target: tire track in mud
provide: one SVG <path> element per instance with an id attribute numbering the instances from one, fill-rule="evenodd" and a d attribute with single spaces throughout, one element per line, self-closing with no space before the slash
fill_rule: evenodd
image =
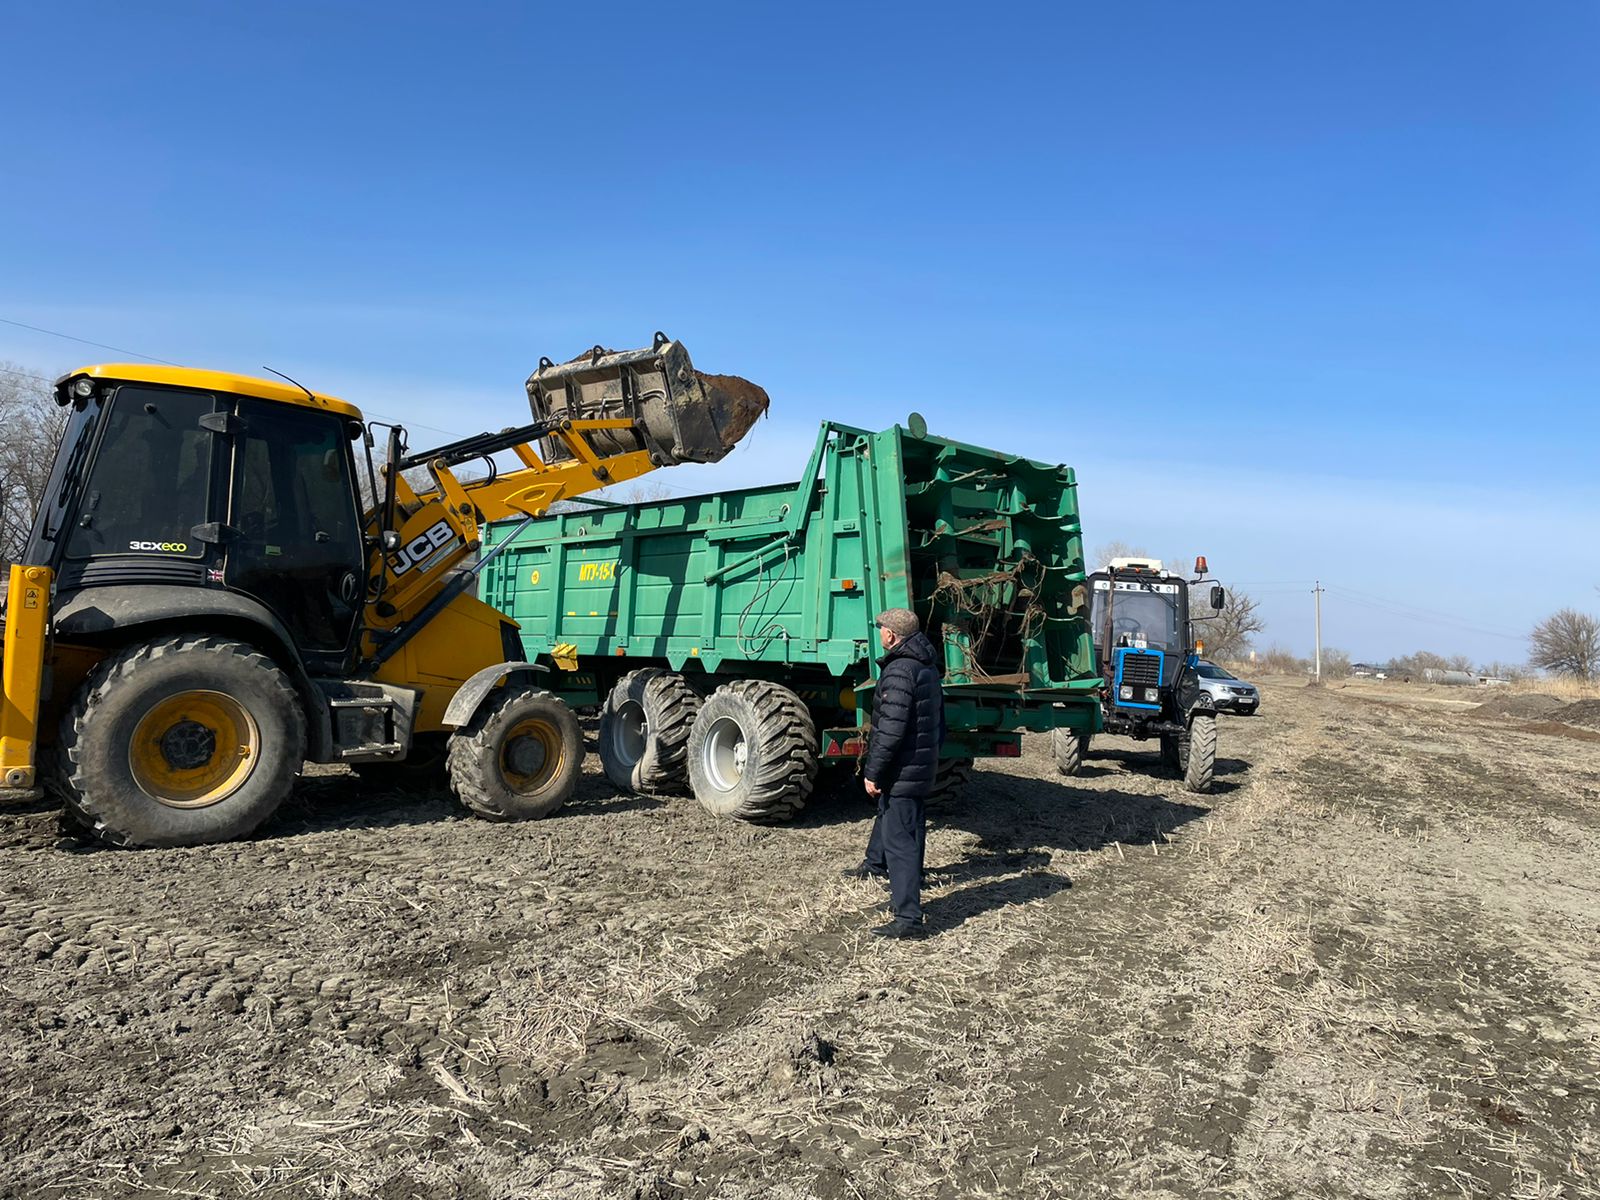
<path id="1" fill-rule="evenodd" d="M 47 902 L 13 896 L 0 898 L 0 947 L 23 965 L 78 977 L 89 984 L 119 985 L 135 974 L 141 991 L 194 993 L 204 985 L 210 998 L 232 988 L 261 994 L 275 1004 L 295 1003 L 336 1017 L 339 1028 L 364 1014 L 439 1038 L 460 1028 L 457 1008 L 444 998 L 407 992 L 340 969 L 327 961 L 286 958 L 281 951 L 231 938 L 196 934 L 188 923 L 135 919 L 98 904 Z M 461 997 L 460 1008 L 468 1009 L 471 997 Z"/>
<path id="2" fill-rule="evenodd" d="M 977 939 L 1009 938 L 1015 947 L 999 957 L 982 952 L 966 962 L 974 974 L 953 973 L 918 991 L 918 956 L 940 954 L 968 916 L 924 943 L 882 944 L 864 935 L 886 896 L 865 910 L 850 902 L 860 897 L 853 889 L 829 918 L 776 943 L 751 949 L 698 974 L 679 997 L 665 997 L 637 1016 L 645 1033 L 606 1029 L 561 1076 L 595 1090 L 615 1122 L 627 1115 L 628 1083 L 690 1078 L 726 1091 L 733 1102 L 763 1082 L 749 1076 L 751 1039 L 799 1041 L 789 1050 L 818 1086 L 850 1073 L 853 1041 L 876 1031 L 860 1028 L 861 1014 L 883 1001 L 920 1009 L 932 1036 L 959 1042 L 989 1015 L 975 1012 L 990 985 L 1036 969 L 1041 940 L 1062 946 L 1071 960 L 1090 953 L 1103 980 L 1108 957 L 1127 952 L 1129 970 L 1108 972 L 1115 979 L 1137 978 L 1137 951 L 1129 948 L 1127 912 L 1150 909 L 1151 875 L 1144 869 L 1129 870 L 1109 845 L 1163 842 L 1171 832 L 1170 804 L 1162 800 L 1138 817 L 1113 821 L 1117 837 L 1109 844 L 1083 825 L 1083 845 L 1054 854 L 990 846 L 998 873 L 978 876 L 978 888 L 1002 890 L 1016 903 L 1039 899 L 1037 927 L 998 935 L 984 923 L 967 932 Z M 803 1121 L 808 1133 L 795 1142 L 834 1139 L 861 1163 L 894 1158 L 894 1148 L 862 1139 L 851 1120 L 863 1113 L 854 1099 L 822 1103 Z M 1022 1098 L 1006 1125 L 1046 1130 L 1059 1127 L 1058 1063 L 1015 1065 L 1022 1094 L 1036 1084 L 1039 1095 Z M 1034 1143 L 990 1147 L 985 1170 L 1010 1171 L 1015 1183 L 1041 1163 L 1039 1148 Z M 929 911 L 962 905 L 967 876 L 955 867 L 930 867 Z M 1059 871 L 1084 867 L 1096 859 L 1105 864 L 1092 891 L 1058 899 L 1072 884 Z M 823 1191 L 839 1185 L 840 1162 L 812 1147 L 806 1156 Z M 925 1082 L 910 1076 L 902 1082 L 904 1107 L 919 1112 L 929 1104 Z M 719 1060 L 743 1052 L 746 1077 L 737 1079 Z M 1174 782 L 1141 781 L 1154 796 L 1180 795 Z M 933 1195 L 965 1195 L 967 1184 L 948 1182 L 933 1188 Z M 1263 1074 L 1269 1063 L 1255 1060 L 1252 1074 Z M 1102 998 L 1113 1008 L 1119 1003 L 1114 993 Z M 1007 786 L 1002 776 L 987 786 Z M 1159 869 L 1176 861 L 1162 856 Z M 619 1145 L 623 1158 L 634 1147 Z"/>

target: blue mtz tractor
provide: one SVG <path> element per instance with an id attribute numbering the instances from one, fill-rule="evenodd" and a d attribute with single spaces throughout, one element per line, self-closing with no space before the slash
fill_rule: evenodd
<path id="1" fill-rule="evenodd" d="M 1200 687 L 1195 669 L 1200 650 L 1190 613 L 1190 591 L 1207 582 L 1204 557 L 1196 561 L 1195 579 L 1185 579 L 1166 570 L 1158 559 L 1113 558 L 1108 567 L 1089 576 L 1092 637 L 1097 669 L 1104 681 L 1100 694 L 1103 731 L 1142 740 L 1158 737 L 1162 764 L 1181 773 L 1188 791 L 1203 793 L 1211 789 L 1216 764 L 1216 713 L 1210 696 Z M 1063 775 L 1076 775 L 1088 745 L 1089 736 L 1060 728 L 1052 733 L 1056 764 Z M 1208 598 L 1213 611 L 1220 611 L 1227 600 L 1223 587 L 1212 583 Z"/>

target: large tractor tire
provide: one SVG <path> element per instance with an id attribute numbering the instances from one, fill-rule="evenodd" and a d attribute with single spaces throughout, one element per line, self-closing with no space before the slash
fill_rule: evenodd
<path id="1" fill-rule="evenodd" d="M 115 847 L 171 847 L 221 842 L 246 836 L 268 819 L 291 791 L 306 754 L 305 722 L 300 700 L 285 674 L 266 656 L 251 646 L 219 637 L 189 635 L 132 645 L 101 662 L 84 682 L 62 721 L 51 789 L 63 799 L 68 823 Z"/>
<path id="2" fill-rule="evenodd" d="M 737 680 L 721 687 L 702 704 L 691 731 L 688 754 L 689 779 L 696 799 L 712 814 L 766 822 L 789 820 L 803 808 L 814 787 L 818 768 L 818 733 L 808 708 L 793 692 L 777 684 L 756 680 Z"/>
<path id="3" fill-rule="evenodd" d="M 1070 728 L 1057 728 L 1052 731 L 1052 748 L 1055 762 L 1059 775 L 1070 777 L 1078 775 L 1088 748 L 1090 736 Z"/>
<path id="4" fill-rule="evenodd" d="M 941 808 L 950 806 L 957 802 L 970 784 L 974 762 L 972 758 L 939 758 L 934 785 L 926 800 L 927 806 Z"/>
<path id="5" fill-rule="evenodd" d="M 1183 765 L 1185 787 L 1189 792 L 1208 793 L 1212 787 L 1216 759 L 1217 737 L 1215 718 L 1208 714 L 1194 716 L 1191 720 L 1189 734 L 1185 742 L 1186 750 Z"/>
<path id="6" fill-rule="evenodd" d="M 563 700 L 544 690 L 511 687 L 491 695 L 468 724 L 449 738 L 447 766 L 451 787 L 464 805 L 485 819 L 502 822 L 538 819 L 556 811 L 571 795 L 581 774 L 584 753 L 578 716 Z"/>
<path id="7" fill-rule="evenodd" d="M 351 763 L 351 769 L 363 783 L 375 790 L 426 792 L 441 791 L 448 786 L 447 756 L 448 740 L 444 734 L 425 734 L 414 737 L 409 756 L 401 761 L 375 761 Z"/>
<path id="8" fill-rule="evenodd" d="M 1177 773 L 1183 772 L 1187 757 L 1187 735 L 1169 734 L 1161 734 L 1160 739 L 1160 759 L 1163 766 Z"/>
<path id="9" fill-rule="evenodd" d="M 683 791 L 688 781 L 688 743 L 701 700 L 683 676 L 660 668 L 646 668 L 628 673 L 615 685 L 603 705 L 598 734 L 599 752 L 607 778 L 620 790 L 654 794 Z"/>

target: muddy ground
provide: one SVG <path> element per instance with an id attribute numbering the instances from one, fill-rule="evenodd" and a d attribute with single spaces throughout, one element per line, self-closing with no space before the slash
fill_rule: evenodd
<path id="1" fill-rule="evenodd" d="M 871 815 L 864 802 L 822 801 L 799 826 L 765 829 L 715 821 L 690 801 L 617 796 L 594 774 L 569 810 L 539 824 L 500 827 L 465 817 L 441 795 L 377 796 L 338 770 L 308 778 L 285 814 L 250 843 L 181 851 L 63 853 L 47 810 L 0 814 L 0 1195 L 23 1197 L 635 1197 L 1466 1196 L 1571 1197 L 1600 1195 L 1600 739 L 1473 717 L 1460 702 L 1269 684 L 1262 717 L 1225 722 L 1219 788 L 1203 799 L 1154 772 L 1153 755 L 1108 738 L 1071 785 L 1054 779 L 1042 739 L 1019 761 L 993 760 L 929 835 L 931 941 L 885 945 L 867 935 L 883 892 L 838 874 L 859 858 Z"/>

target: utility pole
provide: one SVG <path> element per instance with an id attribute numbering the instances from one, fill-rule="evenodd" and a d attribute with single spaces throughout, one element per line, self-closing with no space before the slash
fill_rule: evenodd
<path id="1" fill-rule="evenodd" d="M 1321 595 L 1324 590 L 1320 585 L 1320 580 L 1316 580 L 1314 588 L 1315 606 L 1315 678 L 1318 683 L 1322 682 L 1321 627 Z"/>

